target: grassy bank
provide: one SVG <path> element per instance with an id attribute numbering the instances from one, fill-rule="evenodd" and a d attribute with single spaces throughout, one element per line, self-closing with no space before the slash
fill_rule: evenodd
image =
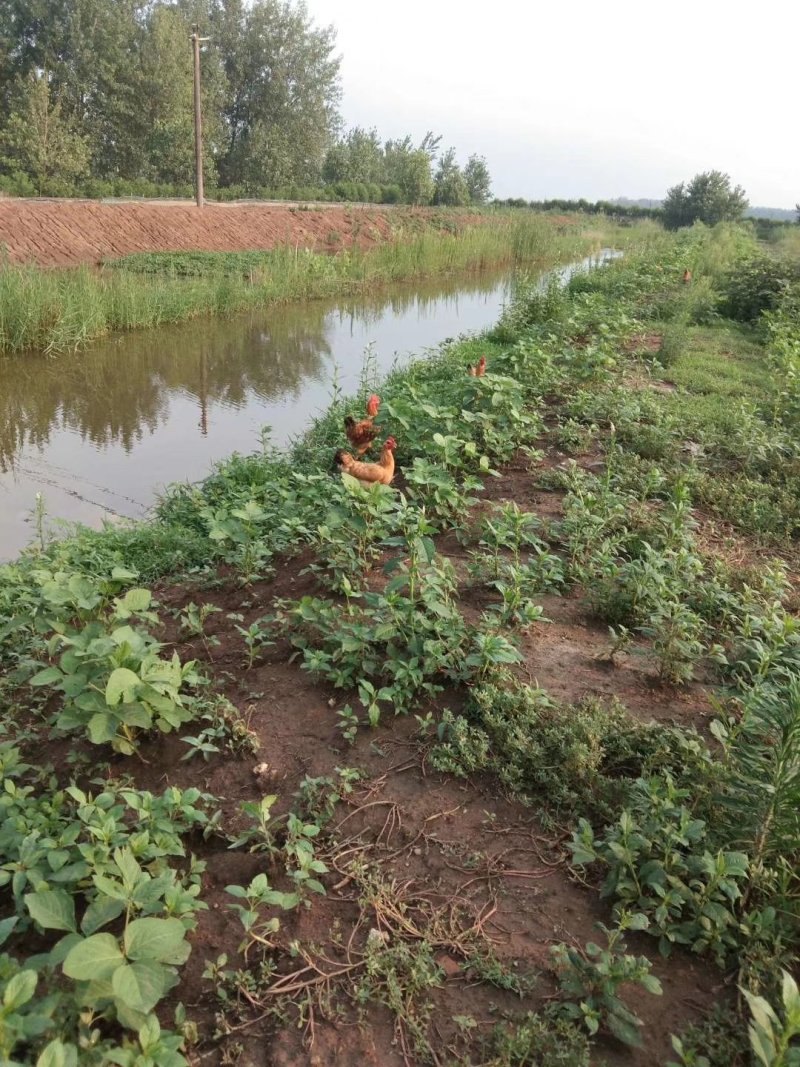
<path id="1" fill-rule="evenodd" d="M 800 1031 L 792 974 L 800 957 L 800 637 L 792 575 L 799 553 L 800 319 L 791 286 L 764 287 L 781 272 L 737 229 L 697 230 L 643 242 L 621 261 L 544 292 L 522 283 L 504 317 L 488 335 L 455 342 L 376 383 L 366 374 L 358 397 L 334 405 L 289 453 L 231 457 L 200 487 L 175 487 L 152 522 L 83 533 L 0 568 L 3 815 L 0 850 L 3 948 L 0 991 L 10 1026 L 0 1033 L 0 1054 L 31 1064 L 50 1041 L 60 1043 L 42 1062 L 111 1063 L 244 1063 L 268 1046 L 291 1063 L 313 1055 L 359 1059 L 367 1033 L 374 1062 L 445 1063 L 460 1067 L 617 1063 L 746 1067 L 752 1047 L 787 1049 Z M 382 431 L 398 439 L 396 487 L 366 491 L 329 474 L 345 410 L 359 411 L 377 387 Z M 487 377 L 466 374 L 483 353 Z"/>
<path id="2" fill-rule="evenodd" d="M 400 233 L 391 241 L 365 251 L 353 249 L 336 252 L 333 241 L 330 254 L 287 248 L 261 253 L 144 254 L 117 259 L 99 271 L 89 268 L 53 270 L 5 265 L 0 271 L 0 352 L 15 352 L 34 348 L 54 352 L 76 349 L 108 333 L 176 323 L 207 314 L 226 315 L 279 302 L 357 294 L 397 281 L 457 273 L 503 263 L 550 263 L 575 258 L 597 246 L 603 232 L 577 221 L 574 226 L 554 225 L 550 220 L 496 213 L 480 225 L 452 225 L 453 232 Z"/>

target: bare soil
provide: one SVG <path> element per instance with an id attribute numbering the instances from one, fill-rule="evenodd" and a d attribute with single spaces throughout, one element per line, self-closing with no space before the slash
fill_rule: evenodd
<path id="1" fill-rule="evenodd" d="M 265 250 L 285 246 L 331 251 L 354 246 L 365 248 L 389 239 L 396 225 L 418 226 L 434 224 L 435 213 L 423 209 L 334 205 L 236 204 L 207 203 L 201 211 L 189 202 L 159 201 L 108 203 L 91 200 L 0 199 L 0 243 L 11 263 L 33 263 L 48 267 L 74 266 L 83 263 L 96 264 L 104 259 L 140 252 Z"/>

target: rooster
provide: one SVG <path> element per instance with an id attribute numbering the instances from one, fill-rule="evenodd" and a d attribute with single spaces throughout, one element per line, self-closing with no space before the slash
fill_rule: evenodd
<path id="1" fill-rule="evenodd" d="M 393 452 L 396 447 L 396 440 L 391 436 L 385 441 L 379 462 L 361 462 L 353 458 L 351 454 L 343 450 L 338 450 L 335 455 L 334 462 L 341 470 L 365 485 L 377 483 L 389 485 L 393 479 L 395 467 Z"/>
<path id="2" fill-rule="evenodd" d="M 372 444 L 378 433 L 378 429 L 373 424 L 374 419 L 377 415 L 380 405 L 380 398 L 373 394 L 367 404 L 367 417 L 357 422 L 352 415 L 347 415 L 344 420 L 345 433 L 356 455 L 360 457 L 371 448 Z"/>
<path id="3" fill-rule="evenodd" d="M 486 366 L 486 359 L 485 355 L 482 355 L 479 360 L 478 364 L 474 366 L 470 365 L 468 371 L 469 376 L 476 377 L 481 377 L 485 376 Z"/>
<path id="4" fill-rule="evenodd" d="M 692 275 L 690 269 L 686 268 L 683 274 L 683 283 L 686 284 L 690 283 L 692 279 Z"/>

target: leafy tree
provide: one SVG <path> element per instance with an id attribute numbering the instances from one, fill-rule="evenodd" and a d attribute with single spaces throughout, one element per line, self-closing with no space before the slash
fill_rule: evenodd
<path id="1" fill-rule="evenodd" d="M 323 178 L 329 182 L 385 183 L 386 179 L 386 170 L 383 146 L 376 129 L 365 130 L 359 126 L 349 131 L 344 140 L 338 142 L 328 151 L 323 168 Z"/>
<path id="2" fill-rule="evenodd" d="M 141 51 L 141 107 L 140 116 L 143 169 L 147 171 L 146 176 L 158 182 L 181 184 L 192 183 L 195 175 L 195 154 L 193 116 L 193 60 L 189 40 L 192 24 L 177 7 L 158 5 L 151 13 Z M 204 170 L 207 182 L 216 183 L 215 158 L 221 147 L 222 130 L 221 113 L 224 102 L 224 78 L 216 51 L 210 50 L 202 55 Z"/>
<path id="3" fill-rule="evenodd" d="M 440 143 L 442 139 L 442 135 L 436 135 L 430 130 L 425 134 L 420 143 L 419 149 L 427 154 L 432 164 L 438 155 Z"/>
<path id="4" fill-rule="evenodd" d="M 431 202 L 434 192 L 434 184 L 431 169 L 431 163 L 429 155 L 421 148 L 408 153 L 401 161 L 396 182 L 400 189 L 403 200 L 408 203 L 418 205 L 425 205 Z"/>
<path id="5" fill-rule="evenodd" d="M 664 221 L 668 229 L 675 229 L 701 221 L 709 225 L 724 221 L 736 221 L 740 219 L 748 205 L 746 194 L 741 186 L 731 187 L 730 176 L 717 170 L 697 174 L 687 186 L 683 182 L 669 189 L 663 205 Z"/>
<path id="6" fill-rule="evenodd" d="M 489 198 L 491 191 L 491 180 L 485 158 L 474 153 L 469 158 L 463 171 L 463 175 L 469 195 L 470 201 L 477 204 L 485 204 Z"/>
<path id="7" fill-rule="evenodd" d="M 144 17 L 148 4 L 143 0 L 5 0 L 0 6 L 0 39 L 7 35 L 15 42 L 12 55 L 15 76 L 23 78 L 46 71 L 52 99 L 59 104 L 64 119 L 74 124 L 89 145 L 92 173 L 100 177 L 138 174 L 141 163 L 141 115 L 142 97 L 138 58 L 142 40 Z"/>
<path id="8" fill-rule="evenodd" d="M 438 205 L 460 206 L 469 203 L 470 195 L 468 187 L 463 174 L 455 159 L 455 149 L 451 148 L 441 157 L 434 181 L 434 203 Z"/>
<path id="9" fill-rule="evenodd" d="M 213 17 L 212 34 L 223 60 L 229 92 L 223 112 L 227 143 L 218 165 L 224 183 L 276 186 L 317 180 L 338 122 L 339 82 L 339 58 L 334 55 L 335 33 L 332 27 L 314 28 L 304 6 L 292 4 L 289 0 L 255 0 L 247 8 L 241 0 L 220 0 Z"/>
<path id="10" fill-rule="evenodd" d="M 249 189 L 344 182 L 364 196 L 379 195 L 416 204 L 450 203 L 484 202 L 489 194 L 489 179 L 483 158 L 472 156 L 462 176 L 451 150 L 440 162 L 435 187 L 432 173 L 440 153 L 441 136 L 429 130 L 417 144 L 409 137 L 382 143 L 376 130 L 357 127 L 338 140 L 339 67 L 333 28 L 314 25 L 302 0 L 0 0 L 0 165 L 24 194 L 47 183 L 49 190 L 71 187 L 88 175 L 99 180 L 145 180 L 178 185 L 190 185 L 194 176 L 193 80 L 190 35 L 193 24 L 210 40 L 203 48 L 202 71 L 205 161 L 207 185 L 241 185 Z M 35 135 L 26 146 L 24 128 L 29 121 Z"/>
<path id="11" fill-rule="evenodd" d="M 398 187 L 404 202 L 420 205 L 429 204 L 433 196 L 434 188 L 432 173 L 432 151 L 435 151 L 439 139 L 428 133 L 423 139 L 419 147 L 415 149 L 411 137 L 407 136 L 402 140 L 388 140 L 384 147 L 385 173 L 387 182 Z"/>
<path id="12" fill-rule="evenodd" d="M 795 208 L 797 216 L 796 221 L 800 226 L 800 203 L 798 203 Z"/>
<path id="13" fill-rule="evenodd" d="M 11 111 L 0 137 L 0 166 L 7 173 L 25 173 L 34 181 L 38 192 L 45 191 L 48 182 L 57 179 L 70 184 L 88 173 L 89 152 L 86 142 L 63 115 L 61 105 L 53 100 L 47 76 L 32 74 L 20 80 L 11 93 Z M 68 193 L 73 190 L 68 187 L 54 190 Z"/>

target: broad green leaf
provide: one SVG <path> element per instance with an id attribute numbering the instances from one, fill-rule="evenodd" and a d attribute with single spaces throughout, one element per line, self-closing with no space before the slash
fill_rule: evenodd
<path id="1" fill-rule="evenodd" d="M 49 667 L 40 671 L 29 680 L 30 685 L 36 687 L 48 685 L 52 685 L 61 681 L 64 676 L 61 670 L 55 667 Z"/>
<path id="2" fill-rule="evenodd" d="M 142 1048 L 145 1053 L 157 1046 L 161 1035 L 161 1028 L 156 1014 L 150 1014 L 147 1020 L 138 1033 L 139 1041 Z M 179 1022 L 179 1012 L 176 1008 L 176 1022 Z M 177 1007 L 183 1009 L 182 1004 Z M 185 1017 L 185 1008 L 184 1010 L 184 1019 Z"/>
<path id="3" fill-rule="evenodd" d="M 760 1028 L 766 1032 L 771 1032 L 773 1025 L 780 1028 L 780 1024 L 776 1015 L 769 1003 L 765 998 L 752 994 L 745 990 L 741 990 L 747 1001 L 755 1023 Z"/>
<path id="4" fill-rule="evenodd" d="M 112 579 L 123 582 L 136 580 L 139 576 L 137 571 L 119 566 L 115 566 L 112 570 L 111 575 Z"/>
<path id="5" fill-rule="evenodd" d="M 114 706 L 122 700 L 129 702 L 135 699 L 137 690 L 142 683 L 140 677 L 128 668 L 119 667 L 114 670 L 110 676 L 106 685 L 105 698 L 108 706 Z"/>
<path id="6" fill-rule="evenodd" d="M 35 893 L 26 894 L 24 898 L 25 905 L 34 921 L 44 928 L 72 932 L 76 931 L 75 907 L 73 897 L 63 889 L 41 890 Z"/>
<path id="7" fill-rule="evenodd" d="M 121 606 L 131 612 L 143 612 L 148 610 L 151 604 L 152 598 L 152 594 L 149 589 L 139 588 L 134 588 L 127 591 L 127 592 L 120 602 Z"/>
<path id="8" fill-rule="evenodd" d="M 43 1050 L 36 1061 L 36 1067 L 77 1067 L 78 1061 L 78 1050 L 71 1044 L 66 1045 L 56 1038 L 48 1044 Z"/>
<path id="9" fill-rule="evenodd" d="M 142 869 L 129 848 L 117 848 L 114 853 L 114 859 L 122 875 L 123 882 L 128 888 L 133 887 L 140 878 L 142 873 Z"/>
<path id="10" fill-rule="evenodd" d="M 107 897 L 124 902 L 128 900 L 128 893 L 124 886 L 119 882 L 104 875 L 98 874 L 93 876 L 93 882 L 96 888 Z"/>
<path id="11" fill-rule="evenodd" d="M 10 1014 L 32 999 L 38 980 L 38 975 L 32 971 L 20 971 L 10 979 L 3 992 L 3 1006 L 5 1010 L 2 1014 Z"/>
<path id="12" fill-rule="evenodd" d="M 782 970 L 782 999 L 787 1015 L 797 1015 L 800 1011 L 800 996 L 797 985 L 794 979 L 787 971 Z"/>
<path id="13" fill-rule="evenodd" d="M 642 1043 L 642 1039 L 637 1025 L 628 1021 L 613 1013 L 608 1014 L 608 1026 L 611 1031 L 619 1040 L 628 1045 L 634 1047 L 639 1047 Z"/>
<path id="14" fill-rule="evenodd" d="M 180 964 L 184 962 L 192 949 L 185 940 L 185 928 L 182 922 L 176 918 L 163 919 L 146 917 L 135 920 L 129 924 L 125 931 L 124 940 L 126 955 L 130 960 L 156 960 L 160 962 Z"/>
<path id="15" fill-rule="evenodd" d="M 81 930 L 87 936 L 92 935 L 108 923 L 119 916 L 125 909 L 125 899 L 113 899 L 102 894 L 88 907 L 81 922 Z"/>
<path id="16" fill-rule="evenodd" d="M 165 993 L 167 973 L 161 964 L 146 961 L 123 965 L 116 970 L 112 977 L 112 987 L 115 998 L 121 1001 L 128 1007 L 138 1012 L 149 1013 Z"/>
<path id="17" fill-rule="evenodd" d="M 115 736 L 117 728 L 117 722 L 107 713 L 103 712 L 94 714 L 89 721 L 87 725 L 87 729 L 90 739 L 93 744 L 102 744 L 110 742 Z"/>
<path id="18" fill-rule="evenodd" d="M 62 964 L 70 950 L 77 944 L 83 940 L 80 934 L 76 932 L 71 932 L 66 934 L 58 940 L 47 955 L 47 966 L 54 968 Z"/>
<path id="19" fill-rule="evenodd" d="M 661 995 L 663 991 L 660 981 L 656 976 L 647 974 L 641 977 L 639 981 L 643 988 L 653 995 Z"/>
<path id="20" fill-rule="evenodd" d="M 648 930 L 650 923 L 648 917 L 641 913 L 635 913 L 629 916 L 627 927 L 631 930 L 639 931 Z"/>
<path id="21" fill-rule="evenodd" d="M 12 916 L 0 921 L 0 945 L 2 945 L 11 934 L 18 921 L 18 916 Z"/>
<path id="22" fill-rule="evenodd" d="M 84 981 L 109 979 L 115 970 L 125 962 L 116 938 L 108 933 L 97 933 L 82 941 L 71 949 L 64 961 L 63 970 L 68 977 Z"/>

